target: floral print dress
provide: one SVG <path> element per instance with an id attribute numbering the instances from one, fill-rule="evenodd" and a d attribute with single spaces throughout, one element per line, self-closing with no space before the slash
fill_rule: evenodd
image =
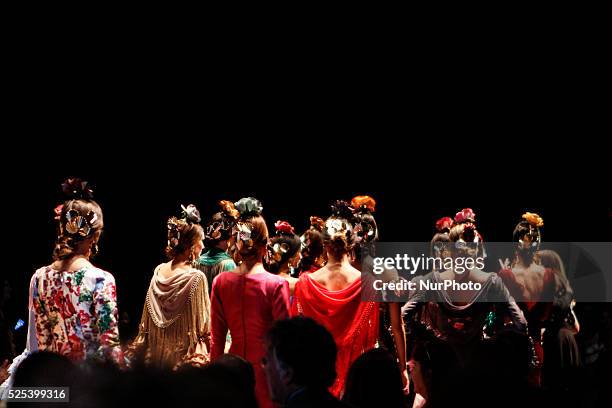
<path id="1" fill-rule="evenodd" d="M 90 266 L 72 272 L 58 271 L 48 266 L 37 270 L 31 280 L 31 308 L 34 312 L 35 332 L 39 350 L 51 351 L 65 356 L 74 361 L 80 361 L 89 358 L 100 358 L 112 360 L 122 364 L 122 358 L 119 340 L 115 279 L 109 272 Z"/>
<path id="2" fill-rule="evenodd" d="M 9 377 L 0 387 L 0 400 L 5 399 L 13 383 L 15 373 L 20 363 L 30 354 L 37 351 L 49 351 L 61 354 L 76 362 L 89 358 L 101 358 L 111 360 L 124 367 L 124 360 L 119 341 L 115 279 L 109 272 L 90 266 L 72 272 L 56 270 L 47 266 L 37 270 L 30 280 L 28 331 L 25 351 L 15 358 L 8 369 Z"/>

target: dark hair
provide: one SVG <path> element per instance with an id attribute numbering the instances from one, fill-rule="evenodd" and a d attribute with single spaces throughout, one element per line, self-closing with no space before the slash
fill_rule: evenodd
<path id="1" fill-rule="evenodd" d="M 261 215 L 263 208 L 260 201 L 252 197 L 247 197 L 241 199 L 234 204 L 240 215 L 233 232 L 236 242 L 243 241 L 243 246 L 237 253 L 238 257 L 237 261 L 259 258 L 267 244 L 269 235 L 265 220 Z M 247 233 L 245 237 L 242 237 L 243 233 Z M 245 229 L 249 232 L 240 231 Z M 261 261 L 261 259 L 256 259 L 256 261 Z"/>
<path id="2" fill-rule="evenodd" d="M 95 235 L 95 233 L 102 230 L 104 225 L 102 209 L 93 199 L 81 198 L 67 200 L 62 206 L 57 208 L 56 218 L 58 222 L 58 233 L 54 249 L 53 256 L 55 260 L 67 259 L 73 255 L 76 248 L 79 243 Z"/>
<path id="3" fill-rule="evenodd" d="M 47 387 L 51 386 L 60 387 L 71 386 L 77 380 L 77 367 L 65 356 L 59 354 L 46 351 L 38 351 L 31 354 L 23 361 L 19 365 L 15 373 L 14 382 L 14 387 Z"/>
<path id="4" fill-rule="evenodd" d="M 324 254 L 323 233 L 315 228 L 311 228 L 304 233 L 300 239 L 301 243 L 301 258 L 298 265 L 298 268 L 301 272 L 309 270 L 315 264 L 316 260 Z"/>
<path id="5" fill-rule="evenodd" d="M 167 222 L 168 234 L 167 232 L 168 239 L 165 251 L 167 258 L 172 259 L 193 247 L 198 241 L 202 241 L 204 237 L 204 233 L 202 228 L 199 224 L 201 218 L 197 209 L 192 203 L 188 206 L 183 208 L 182 218 L 170 217 Z"/>
<path id="6" fill-rule="evenodd" d="M 266 270 L 272 273 L 278 273 L 282 265 L 287 263 L 298 251 L 300 249 L 301 243 L 300 239 L 293 231 L 292 227 L 290 232 L 277 229 L 276 234 L 270 241 L 268 245 L 268 255 L 266 258 Z"/>
<path id="7" fill-rule="evenodd" d="M 255 375 L 253 367 L 251 363 L 240 356 L 228 353 L 220 356 L 207 366 L 207 371 L 220 379 L 226 376 L 229 381 L 240 390 L 247 406 L 256 407 L 257 405 L 255 397 Z"/>
<path id="8" fill-rule="evenodd" d="M 241 218 L 238 224 L 246 225 L 251 232 L 250 237 L 251 246 L 244 246 L 238 253 L 241 260 L 251 259 L 260 256 L 262 250 L 266 247 L 268 240 L 268 229 L 264 218 L 260 215 L 246 217 L 245 219 Z"/>
<path id="9" fill-rule="evenodd" d="M 398 408 L 405 406 L 401 374 L 394 356 L 384 348 L 380 348 L 367 351 L 357 358 L 350 367 L 347 377 L 343 401 L 361 408 L 389 407 Z"/>
<path id="10" fill-rule="evenodd" d="M 517 243 L 516 250 L 516 255 L 521 259 L 524 264 L 528 266 L 534 262 L 534 257 L 539 248 L 541 239 L 539 228 L 533 225 L 527 221 L 523 220 L 516 225 L 513 234 L 513 241 Z M 523 239 L 525 236 L 529 236 L 532 244 L 526 247 L 522 245 L 518 245 L 519 241 Z"/>
<path id="11" fill-rule="evenodd" d="M 355 217 L 355 229 L 354 233 L 357 244 L 354 249 L 355 251 L 355 258 L 360 261 L 364 252 L 369 250 L 371 251 L 375 242 L 379 240 L 377 223 L 373 215 L 364 207 L 362 207 L 361 211 L 356 212 Z"/>
<path id="12" fill-rule="evenodd" d="M 295 317 L 290 319 L 280 320 L 274 323 L 267 336 L 269 347 L 274 350 L 277 358 L 286 365 L 292 368 L 294 376 L 292 381 L 297 385 L 311 387 L 315 389 L 326 389 L 334 383 L 336 376 L 336 363 L 337 347 L 333 338 L 327 329 L 312 319 L 304 317 Z"/>
<path id="13" fill-rule="evenodd" d="M 221 210 L 213 215 L 207 223 L 205 227 L 205 234 L 204 243 L 207 248 L 211 248 L 216 246 L 220 242 L 228 240 L 231 236 L 232 229 L 239 215 L 232 202 L 225 200 L 219 202 Z"/>
<path id="14" fill-rule="evenodd" d="M 450 230 L 448 236 L 451 242 L 457 242 L 462 240 L 467 244 L 462 247 L 456 246 L 450 246 L 451 250 L 456 256 L 465 257 L 480 256 L 485 256 L 484 247 L 480 235 L 477 230 L 475 225 L 471 222 L 455 224 Z"/>

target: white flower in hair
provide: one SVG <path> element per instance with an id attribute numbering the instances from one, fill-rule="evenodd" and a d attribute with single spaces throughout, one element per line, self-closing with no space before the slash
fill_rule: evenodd
<path id="1" fill-rule="evenodd" d="M 341 232 L 345 230 L 344 225 L 344 224 L 341 220 L 337 219 L 330 219 L 326 221 L 326 227 L 327 233 L 331 236 L 332 236 L 338 232 Z"/>
<path id="2" fill-rule="evenodd" d="M 236 226 L 237 226 L 238 234 L 238 239 L 245 242 L 250 240 L 252 232 L 249 226 L 245 223 L 237 223 Z"/>

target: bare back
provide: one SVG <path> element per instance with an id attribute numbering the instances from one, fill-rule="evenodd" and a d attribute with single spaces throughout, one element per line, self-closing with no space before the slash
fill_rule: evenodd
<path id="1" fill-rule="evenodd" d="M 538 299 L 544 288 L 544 282 L 545 268 L 533 262 L 529 267 L 515 266 L 512 271 L 518 284 L 522 287 L 524 299 Z"/>
<path id="2" fill-rule="evenodd" d="M 316 271 L 310 274 L 310 277 L 325 288 L 331 291 L 336 291 L 344 289 L 361 277 L 361 272 L 353 267 L 349 262 L 343 262 L 330 265 L 327 265 Z"/>

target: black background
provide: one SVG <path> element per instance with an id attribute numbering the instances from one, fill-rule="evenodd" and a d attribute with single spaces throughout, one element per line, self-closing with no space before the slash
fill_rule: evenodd
<path id="1" fill-rule="evenodd" d="M 62 201 L 60 185 L 64 177 L 77 176 L 90 181 L 106 218 L 97 264 L 116 276 L 120 311 L 128 314 L 131 322 L 122 333 L 124 341 L 133 335 L 153 268 L 163 260 L 166 218 L 179 212 L 180 204 L 195 203 L 205 217 L 216 211 L 216 201 L 252 195 L 261 200 L 269 227 L 278 219 L 286 219 L 302 232 L 310 215 L 328 216 L 330 201 L 366 193 L 378 200 L 377 216 L 382 241 L 429 241 L 437 219 L 469 206 L 476 211 L 479 230 L 487 241 L 508 241 L 523 211 L 536 211 L 545 219 L 544 241 L 609 241 L 612 207 L 609 198 L 609 154 L 600 131 L 607 112 L 600 102 L 602 55 L 572 38 L 552 44 L 518 47 L 509 37 L 480 49 L 445 40 L 434 47 L 419 45 L 419 51 L 369 39 L 352 44 L 334 43 L 322 48 L 254 44 L 246 38 L 229 48 L 211 41 L 191 49 L 180 41 L 123 41 L 97 36 L 84 43 L 70 33 L 57 43 L 45 36 L 34 38 L 25 46 L 13 44 L 5 89 L 5 133 L 0 166 L 2 176 L 4 265 L 0 273 L 10 279 L 13 289 L 10 314 L 16 318 L 26 315 L 28 279 L 36 268 L 50 263 L 54 239 L 53 208 Z"/>

